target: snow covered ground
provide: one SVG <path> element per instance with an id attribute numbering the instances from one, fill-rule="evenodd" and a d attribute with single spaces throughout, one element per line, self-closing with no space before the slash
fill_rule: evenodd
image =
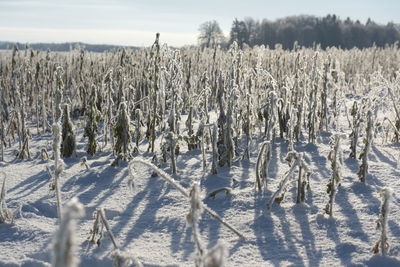
<path id="1" fill-rule="evenodd" d="M 289 168 L 285 158 L 288 148 L 287 141 L 277 138 L 272 150 L 272 158 L 269 168 L 268 190 L 262 193 L 255 190 L 255 165 L 261 138 L 254 138 L 251 143 L 251 157 L 249 161 L 236 160 L 232 167 L 219 168 L 217 175 L 210 175 L 211 161 L 211 147 L 207 153 L 208 164 L 205 171 L 202 167 L 200 150 L 187 151 L 185 145 L 181 144 L 181 154 L 177 159 L 177 174 L 172 176 L 187 190 L 195 181 L 200 183 L 205 203 L 220 216 L 233 225 L 245 235 L 245 239 L 241 239 L 206 213 L 202 215 L 200 226 L 202 238 L 209 249 L 220 241 L 225 244 L 228 253 L 227 266 L 400 266 L 400 148 L 400 144 L 384 144 L 379 138 L 374 141 L 369 158 L 369 174 L 365 184 L 358 181 L 357 174 L 360 162 L 349 158 L 349 137 L 343 138 L 341 145 L 343 156 L 342 181 L 336 196 L 332 219 L 326 216 L 323 210 L 328 200 L 326 185 L 332 173 L 328 159 L 330 133 L 321 133 L 315 145 L 307 144 L 306 140 L 294 144 L 295 150 L 304 153 L 304 158 L 312 170 L 310 191 L 304 204 L 296 204 L 296 184 L 291 185 L 285 199 L 280 205 L 274 204 L 270 211 L 266 211 L 266 206 L 277 186 L 280 178 Z M 151 177 L 152 171 L 143 165 L 135 165 L 135 188 L 132 193 L 128 183 L 129 177 L 128 164 L 124 163 L 118 167 L 112 167 L 111 163 L 115 158 L 108 147 L 93 157 L 88 157 L 89 170 L 80 164 L 81 157 L 86 156 L 85 141 L 79 129 L 77 157 L 65 159 L 65 169 L 61 176 L 61 190 L 63 203 L 76 196 L 85 208 L 85 216 L 79 220 L 76 232 L 79 248 L 80 266 L 111 266 L 110 253 L 114 250 L 109 236 L 104 236 L 100 245 L 89 245 L 87 241 L 94 220 L 93 213 L 98 207 L 103 207 L 114 235 L 120 248 L 131 251 L 146 266 L 194 266 L 195 246 L 186 219 L 189 209 L 189 202 L 179 191 L 159 177 Z M 52 135 L 40 136 L 33 134 L 30 146 L 32 158 L 28 160 L 14 160 L 15 150 L 7 148 L 5 162 L 0 162 L 0 170 L 7 174 L 7 206 L 16 213 L 13 224 L 0 224 L 0 266 L 47 266 L 51 264 L 52 239 L 58 227 L 55 195 L 49 188 L 50 179 L 45 166 L 52 168 L 53 159 L 42 161 L 39 154 L 42 147 L 46 147 L 51 155 Z M 381 202 L 379 192 L 385 186 L 391 187 L 395 193 L 389 214 L 388 235 L 390 246 L 389 257 L 374 256 L 371 249 L 380 236 L 375 224 L 380 212 Z M 208 192 L 221 187 L 232 187 L 232 194 L 218 194 L 215 199 L 207 198 Z M 147 145 L 143 143 L 139 158 L 150 161 L 152 155 L 146 152 Z M 350 132 L 344 119 L 342 132 L 348 136 Z M 172 172 L 166 162 L 160 167 L 168 173 Z"/>

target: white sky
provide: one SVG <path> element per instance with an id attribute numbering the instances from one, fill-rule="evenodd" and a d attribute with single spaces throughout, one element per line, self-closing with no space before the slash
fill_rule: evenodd
<path id="1" fill-rule="evenodd" d="M 218 0 L 201 0 L 197 1 L 181 0 L 166 0 L 162 1 L 150 0 L 8 0 L 0 0 L 0 41 L 37 42 L 65 42 L 80 41 L 88 43 L 146 46 L 151 45 L 154 40 L 156 32 L 161 32 L 161 42 L 174 46 L 196 43 L 199 25 L 208 20 L 217 20 L 224 32 L 228 35 L 234 17 L 241 19 L 248 16 L 261 20 L 265 18 L 273 20 L 287 16 L 304 14 L 320 16 L 324 16 L 329 13 L 338 15 L 342 19 L 349 17 L 354 20 L 358 19 L 365 22 L 369 16 L 376 22 L 385 24 L 390 21 L 400 23 L 400 0 L 383 0 L 379 1 L 363 0 L 311 0 L 307 1 L 297 0 L 239 0 L 224 1 Z"/>

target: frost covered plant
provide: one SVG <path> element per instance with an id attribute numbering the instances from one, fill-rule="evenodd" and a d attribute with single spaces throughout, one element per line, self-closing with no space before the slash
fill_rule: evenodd
<path id="1" fill-rule="evenodd" d="M 284 175 L 281 179 L 277 191 L 272 195 L 271 199 L 267 205 L 267 209 L 270 210 L 274 202 L 280 204 L 283 200 L 289 184 L 295 180 L 293 175 L 296 168 L 298 167 L 297 190 L 297 198 L 296 203 L 303 203 L 305 200 L 305 196 L 306 188 L 310 189 L 309 188 L 309 178 L 311 174 L 306 163 L 304 162 L 302 154 L 295 152 L 289 152 L 286 159 L 289 163 L 290 168 Z"/>
<path id="2" fill-rule="evenodd" d="M 64 108 L 63 117 L 62 130 L 62 134 L 61 153 L 62 157 L 71 157 L 75 150 L 76 143 L 76 139 L 75 134 L 73 130 L 73 125 L 70 118 L 69 105 L 65 105 Z"/>
<path id="3" fill-rule="evenodd" d="M 218 119 L 218 140 L 217 145 L 218 143 L 219 164 L 221 167 L 226 164 L 230 167 L 235 156 L 235 144 L 233 138 L 233 104 L 234 94 L 232 93 L 227 97 L 229 102 L 225 106 L 223 98 L 224 93 L 223 89 L 220 89 L 217 96 L 217 100 L 219 105 L 220 113 Z M 227 109 L 227 113 L 225 116 L 225 109 Z"/>
<path id="4" fill-rule="evenodd" d="M 55 122 L 57 123 L 54 123 L 52 128 L 53 134 L 53 140 L 54 162 L 54 168 L 55 170 L 53 175 L 52 176 L 52 184 L 50 187 L 55 189 L 57 205 L 57 210 L 59 218 L 60 220 L 62 215 L 61 209 L 62 205 L 62 204 L 59 181 L 60 175 L 64 168 L 64 163 L 62 159 L 61 158 L 60 152 L 61 140 L 61 127 L 59 122 Z"/>
<path id="5" fill-rule="evenodd" d="M 4 123 L 2 118 L 0 121 L 0 160 L 1 162 L 4 161 L 4 150 L 5 138 Z"/>
<path id="6" fill-rule="evenodd" d="M 327 99 L 328 95 L 328 85 L 329 83 L 328 74 L 330 70 L 331 60 L 330 56 L 328 54 L 328 58 L 324 64 L 323 71 L 323 76 L 322 81 L 323 79 L 323 84 L 321 94 L 321 99 L 320 97 L 321 102 L 320 123 L 320 130 L 324 129 L 324 130 L 328 131 L 328 103 Z"/>
<path id="7" fill-rule="evenodd" d="M 113 109 L 114 101 L 113 103 L 113 98 L 112 96 L 114 91 L 113 88 L 113 70 L 110 70 L 106 75 L 104 79 L 104 83 L 106 84 L 105 93 L 106 96 L 104 100 L 105 100 L 105 110 L 104 114 L 105 120 L 104 132 L 105 130 L 104 138 L 104 142 L 105 142 L 104 146 L 106 146 L 108 141 L 108 134 L 111 134 L 110 135 L 111 140 L 113 140 L 111 128 L 112 128 Z"/>
<path id="8" fill-rule="evenodd" d="M 271 91 L 268 95 L 267 103 L 261 108 L 263 111 L 263 116 L 265 120 L 264 133 L 266 137 L 267 140 L 271 140 L 273 137 L 274 127 L 277 120 L 277 97 L 275 92 Z"/>
<path id="9" fill-rule="evenodd" d="M 82 204 L 75 198 L 72 198 L 67 204 L 64 212 L 63 213 L 63 218 L 56 234 L 53 241 L 53 253 L 52 266 L 57 267 L 71 267 L 78 266 L 80 260 L 74 255 L 77 249 L 78 245 L 76 241 L 75 233 L 76 229 L 75 230 L 76 224 L 75 219 L 76 219 L 84 215 L 84 209 Z"/>
<path id="10" fill-rule="evenodd" d="M 130 150 L 131 139 L 130 124 L 130 120 L 127 109 L 127 105 L 123 97 L 119 107 L 119 111 L 116 123 L 114 126 L 114 135 L 116 139 L 114 149 L 117 154 L 122 154 L 123 160 L 127 160 L 131 159 Z"/>
<path id="11" fill-rule="evenodd" d="M 317 115 L 318 87 L 318 78 L 317 71 L 318 73 L 317 66 L 318 53 L 317 51 L 313 58 L 313 62 L 311 74 L 309 81 L 310 90 L 309 97 L 308 102 L 309 100 L 308 124 L 309 142 L 310 143 L 314 144 L 315 143 L 317 127 L 318 127 L 317 122 L 318 117 Z"/>
<path id="12" fill-rule="evenodd" d="M 218 170 L 217 171 L 218 161 L 218 143 L 217 145 L 218 139 L 218 129 L 216 124 L 213 125 L 212 134 L 212 162 L 211 173 L 213 174 L 217 174 Z M 203 144 L 203 148 L 204 150 L 204 146 Z"/>
<path id="13" fill-rule="evenodd" d="M 290 162 L 289 163 L 289 167 L 297 164 L 298 168 L 297 189 L 297 197 L 296 202 L 297 204 L 305 202 L 306 194 L 306 189 L 310 189 L 309 182 L 309 178 L 311 174 L 309 170 L 308 166 L 304 160 L 303 159 L 303 154 L 298 153 L 293 151 L 289 151 L 286 157 L 286 161 Z M 283 200 L 286 189 L 284 189 L 281 194 L 281 196 L 276 199 L 274 200 L 279 203 Z"/>
<path id="14" fill-rule="evenodd" d="M 353 104 L 351 111 L 351 114 L 353 118 L 352 129 L 352 131 L 350 135 L 351 141 L 350 149 L 351 149 L 350 157 L 352 158 L 356 158 L 357 152 L 357 146 L 359 134 L 360 122 L 361 122 L 360 113 L 358 109 L 357 103 L 356 100 Z"/>
<path id="15" fill-rule="evenodd" d="M 296 157 L 290 168 L 284 175 L 281 179 L 280 183 L 279 183 L 277 191 L 275 192 L 271 198 L 271 199 L 267 205 L 267 209 L 270 210 L 274 202 L 280 203 L 283 201 L 285 193 L 286 193 L 287 187 L 291 180 L 296 167 L 300 165 L 301 159 L 300 157 Z"/>
<path id="16" fill-rule="evenodd" d="M 92 156 L 96 154 L 97 150 L 97 141 L 96 141 L 98 130 L 98 123 L 100 119 L 101 115 L 97 108 L 96 104 L 97 102 L 97 95 L 96 88 L 93 84 L 92 88 L 90 104 L 87 113 L 86 125 L 84 131 L 84 137 L 88 137 L 87 153 Z"/>
<path id="17" fill-rule="evenodd" d="M 331 163 L 332 173 L 332 175 L 327 185 L 327 192 L 329 196 L 329 201 L 324 210 L 331 218 L 333 214 L 333 207 L 335 196 L 337 191 L 337 187 L 340 185 L 341 175 L 340 171 L 341 171 L 342 160 L 340 148 L 340 137 L 339 135 L 335 135 L 331 152 L 329 153 L 328 158 Z"/>
<path id="18" fill-rule="evenodd" d="M 207 267 L 224 267 L 225 265 L 225 260 L 227 256 L 227 252 L 225 247 L 222 243 L 218 243 L 216 246 L 209 250 L 205 257 L 204 262 L 204 266 Z"/>
<path id="19" fill-rule="evenodd" d="M 368 173 L 368 156 L 370 149 L 372 141 L 373 135 L 373 125 L 372 112 L 368 110 L 367 117 L 367 118 L 366 138 L 364 138 L 364 145 L 365 145 L 363 150 L 360 154 L 358 158 L 362 160 L 362 164 L 360 166 L 359 173 L 358 171 L 358 176 L 361 182 L 365 183 L 366 176 Z"/>
<path id="20" fill-rule="evenodd" d="M 189 226 L 192 227 L 192 234 L 194 241 L 196 244 L 196 254 L 195 267 L 223 267 L 226 256 L 225 248 L 222 244 L 218 244 L 208 252 L 201 239 L 199 228 L 199 223 L 203 209 L 203 205 L 200 194 L 200 189 L 198 184 L 194 184 L 190 190 L 189 194 L 190 208 L 189 213 L 186 218 Z"/>
<path id="21" fill-rule="evenodd" d="M 103 208 L 100 208 L 94 212 L 93 216 L 95 219 L 92 229 L 90 231 L 89 244 L 96 244 L 99 246 L 101 242 L 102 237 L 104 236 L 103 231 L 104 233 L 104 228 L 106 229 L 115 249 L 119 249 L 115 238 L 112 232 L 111 233 L 111 228 L 107 219 Z"/>
<path id="22" fill-rule="evenodd" d="M 202 120 L 197 130 L 196 134 L 194 138 L 198 141 L 197 147 L 200 147 L 202 154 L 202 166 L 204 171 L 206 168 L 207 163 L 206 158 L 206 140 L 209 136 L 211 131 L 213 131 L 215 125 L 215 140 L 217 140 L 217 133 L 218 133 L 216 124 L 204 124 L 204 121 Z M 217 153 L 214 159 L 214 151 L 217 151 L 217 141 L 215 141 L 215 148 L 214 145 L 213 138 L 211 142 L 212 143 L 213 167 L 214 168 L 215 166 L 215 170 L 212 170 L 212 174 L 216 174 L 217 172 L 217 167 L 218 155 Z M 212 130 L 209 129 L 212 128 Z"/>
<path id="23" fill-rule="evenodd" d="M 105 212 L 103 208 L 99 208 L 99 209 L 95 211 L 93 215 L 95 219 L 92 229 L 90 231 L 90 235 L 88 239 L 89 244 L 96 244 L 100 247 L 102 237 L 104 236 L 104 228 L 105 228 L 112 242 L 115 250 L 111 253 L 111 257 L 112 261 L 114 267 L 127 267 L 133 264 L 137 267 L 143 267 L 142 263 L 130 252 L 122 251 L 120 250 L 116 240 L 112 232 L 108 221 L 105 215 Z"/>
<path id="24" fill-rule="evenodd" d="M 148 129 L 149 144 L 148 151 L 154 152 L 155 147 L 156 131 L 156 121 L 158 116 L 157 111 L 157 107 L 159 102 L 158 97 L 159 92 L 160 68 L 161 59 L 160 52 L 160 45 L 159 41 L 160 33 L 156 33 L 156 38 L 154 43 L 151 48 L 150 56 L 151 60 L 151 65 L 150 72 L 152 83 L 152 87 L 150 91 L 150 99 L 149 103 L 152 105 L 151 110 L 151 115 L 149 112 Z"/>
<path id="25" fill-rule="evenodd" d="M 57 67 L 55 74 L 56 86 L 54 97 L 54 121 L 59 121 L 61 120 L 62 112 L 61 106 L 63 95 L 63 89 L 64 85 L 62 80 L 62 76 L 64 72 L 63 68 L 61 67 Z"/>
<path id="26" fill-rule="evenodd" d="M 170 153 L 171 165 L 172 173 L 175 174 L 176 174 L 176 152 L 177 138 L 175 134 L 172 131 L 168 133 L 165 138 L 166 142 L 166 146 L 167 146 Z"/>
<path id="27" fill-rule="evenodd" d="M 84 166 L 85 166 L 87 170 L 89 169 L 87 157 L 83 157 L 81 160 L 81 164 L 79 165 Z"/>
<path id="28" fill-rule="evenodd" d="M 184 139 L 187 143 L 188 147 L 188 150 L 192 150 L 198 148 L 198 145 L 199 141 L 201 142 L 198 137 L 202 138 L 203 131 L 204 125 L 202 121 L 200 125 L 199 126 L 198 131 L 195 136 L 193 126 L 193 117 L 194 109 L 192 104 L 189 104 L 189 108 L 188 117 L 185 123 L 185 125 L 187 128 L 187 136 L 184 137 Z"/>
<path id="29" fill-rule="evenodd" d="M 111 255 L 111 256 L 113 267 L 127 267 L 132 266 L 132 264 L 137 267 L 141 267 L 143 266 L 141 262 L 130 252 L 123 251 L 116 249 Z"/>
<path id="30" fill-rule="evenodd" d="M 17 113 L 18 127 L 18 132 L 20 139 L 19 138 L 20 151 L 17 156 L 18 159 L 26 159 L 30 158 L 29 145 L 29 131 L 26 126 L 25 120 L 26 118 L 26 114 L 24 91 L 22 88 L 18 88 L 18 86 L 16 86 L 15 91 L 15 97 L 16 103 L 15 108 L 19 110 Z M 22 148 L 21 145 L 21 141 L 22 143 Z"/>
<path id="31" fill-rule="evenodd" d="M 9 223 L 13 221 L 13 217 L 11 212 L 8 208 L 6 202 L 6 176 L 4 172 L 2 172 L 2 176 L 4 176 L 4 177 L 0 193 L 0 224 L 9 222 Z"/>
<path id="32" fill-rule="evenodd" d="M 140 109 L 136 109 L 135 112 L 135 117 L 136 121 L 135 126 L 135 135 L 134 133 L 135 143 L 136 145 L 134 149 L 134 152 L 139 152 L 139 144 L 142 137 L 141 128 L 141 121 L 142 113 Z"/>
<path id="33" fill-rule="evenodd" d="M 167 173 L 160 169 L 156 166 L 150 163 L 140 159 L 135 159 L 131 161 L 131 166 L 130 164 L 129 168 L 133 167 L 132 164 L 138 164 L 136 163 L 143 164 L 150 168 L 155 172 L 162 178 L 172 185 L 187 198 L 190 198 L 190 195 L 184 187 L 183 187 L 175 180 L 169 175 Z M 244 238 L 243 234 L 241 233 L 237 230 L 231 225 L 225 221 L 220 217 L 212 210 L 206 206 L 203 202 L 202 205 L 202 209 L 208 213 L 218 221 L 229 229 L 236 234 L 239 238 Z"/>
<path id="34" fill-rule="evenodd" d="M 390 209 L 390 203 L 392 199 L 392 194 L 393 196 L 392 190 L 388 188 L 383 188 L 380 193 L 382 198 L 381 211 L 381 213 L 377 221 L 376 220 L 378 230 L 381 230 L 381 234 L 380 238 L 376 243 L 373 248 L 373 253 L 378 254 L 380 248 L 380 250 L 383 256 L 386 256 L 389 249 L 389 245 L 387 235 L 387 228 L 388 216 Z"/>
<path id="35" fill-rule="evenodd" d="M 42 148 L 40 154 L 40 158 L 43 162 L 44 161 L 49 159 L 49 156 L 46 148 Z"/>
<path id="36" fill-rule="evenodd" d="M 388 89 L 389 95 L 390 95 L 393 102 L 393 104 L 396 116 L 395 120 L 395 124 L 391 123 L 394 127 L 395 132 L 395 136 L 394 141 L 399 142 L 400 138 L 400 112 L 397 103 L 396 98 L 391 88 Z"/>
<path id="37" fill-rule="evenodd" d="M 192 236 L 194 241 L 196 245 L 196 254 L 195 266 L 204 266 L 203 260 L 206 248 L 205 248 L 203 243 L 201 239 L 199 228 L 199 222 L 203 211 L 202 207 L 202 203 L 200 193 L 200 189 L 198 184 L 194 184 L 190 190 L 189 194 L 190 208 L 189 213 L 186 217 L 188 225 L 192 228 Z"/>
<path id="38" fill-rule="evenodd" d="M 256 169 L 256 185 L 258 189 L 258 190 L 262 190 L 263 186 L 266 190 L 267 186 L 268 169 L 270 158 L 271 160 L 271 145 L 269 141 L 267 141 L 262 144 L 257 160 Z"/>
<path id="39" fill-rule="evenodd" d="M 233 124 L 233 95 L 228 97 L 229 99 L 227 107 L 227 113 L 225 119 L 218 119 L 219 127 L 221 127 L 222 132 L 223 136 L 221 140 L 224 140 L 218 144 L 220 158 L 219 163 L 220 166 L 224 166 L 226 162 L 229 168 L 230 167 L 235 156 L 235 143 L 233 139 L 234 138 L 233 133 L 234 135 Z"/>
<path id="40" fill-rule="evenodd" d="M 297 189 L 297 198 L 296 203 L 298 204 L 300 203 L 304 203 L 306 199 L 306 189 L 310 190 L 310 182 L 309 180 L 311 173 L 308 167 L 308 166 L 303 159 L 303 155 L 300 155 L 301 161 L 300 159 L 298 176 Z"/>

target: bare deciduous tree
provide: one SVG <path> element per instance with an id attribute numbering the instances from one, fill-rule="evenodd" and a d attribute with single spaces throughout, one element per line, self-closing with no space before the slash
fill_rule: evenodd
<path id="1" fill-rule="evenodd" d="M 200 45 L 207 48 L 210 47 L 214 47 L 219 44 L 221 44 L 224 40 L 224 36 L 222 31 L 217 21 L 213 20 L 212 21 L 208 21 L 201 24 L 199 28 L 200 34 L 198 38 Z"/>

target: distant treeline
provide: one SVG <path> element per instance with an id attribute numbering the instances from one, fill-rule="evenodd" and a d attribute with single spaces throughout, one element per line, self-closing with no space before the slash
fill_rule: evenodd
<path id="1" fill-rule="evenodd" d="M 400 25 L 392 23 L 385 25 L 378 24 L 370 19 L 364 24 L 357 20 L 354 21 L 349 18 L 342 20 L 335 15 L 328 15 L 324 17 L 306 16 L 303 15 L 287 17 L 273 21 L 266 20 L 258 21 L 251 18 L 246 18 L 242 20 L 235 19 L 232 25 L 229 43 L 236 41 L 241 48 L 245 43 L 250 46 L 259 45 L 267 45 L 272 48 L 278 43 L 282 44 L 284 49 L 292 49 L 295 41 L 301 46 L 310 47 L 316 44 L 320 44 L 322 48 L 331 47 L 333 46 L 350 49 L 354 47 L 363 48 L 375 45 L 381 47 L 395 42 L 400 40 Z"/>
<path id="2" fill-rule="evenodd" d="M 59 51 L 57 52 L 65 51 L 69 51 L 77 48 L 82 49 L 93 52 L 102 52 L 115 49 L 121 48 L 123 46 L 112 45 L 92 44 L 88 44 L 77 42 L 69 42 L 65 43 L 36 43 L 28 44 L 30 48 L 36 50 L 40 50 L 45 51 L 49 49 L 52 51 Z M 22 50 L 26 48 L 26 43 L 2 42 L 0 40 L 0 49 L 12 49 L 14 45 L 17 45 L 18 49 Z M 135 47 L 124 47 L 126 48 L 135 49 Z"/>

